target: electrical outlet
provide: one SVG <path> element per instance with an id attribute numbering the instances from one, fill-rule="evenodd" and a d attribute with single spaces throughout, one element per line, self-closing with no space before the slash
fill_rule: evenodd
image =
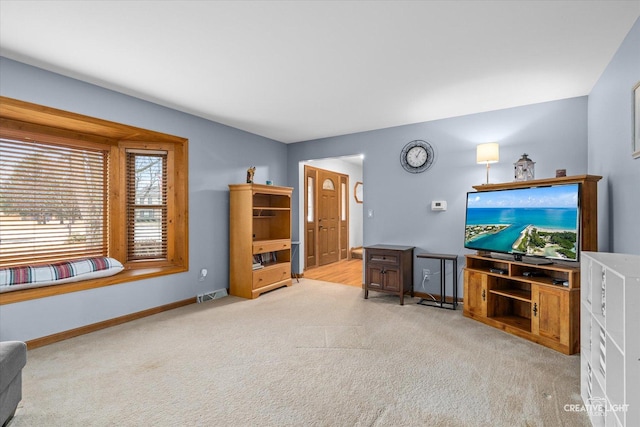
<path id="1" fill-rule="evenodd" d="M 427 278 L 426 279 L 427 282 L 428 280 L 429 282 L 431 273 L 429 269 L 423 269 L 423 279 Z"/>

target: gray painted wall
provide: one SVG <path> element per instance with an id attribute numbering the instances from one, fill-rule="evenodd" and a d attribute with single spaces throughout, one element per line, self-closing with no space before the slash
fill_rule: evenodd
<path id="1" fill-rule="evenodd" d="M 319 158 L 363 154 L 364 210 L 364 246 L 380 243 L 414 245 L 417 252 L 449 253 L 460 255 L 473 252 L 463 249 L 464 215 L 467 191 L 473 191 L 472 186 L 485 182 L 485 166 L 476 164 L 476 144 L 495 141 L 500 144 L 500 162 L 491 166 L 490 182 L 508 182 L 513 180 L 513 165 L 523 153 L 528 153 L 536 163 L 536 178 L 555 177 L 555 169 L 566 169 L 568 175 L 587 174 L 587 96 L 570 99 L 454 118 L 409 125 L 292 144 L 288 151 L 289 185 L 295 185 L 299 182 L 297 162 Z M 399 161 L 400 152 L 405 143 L 415 139 L 425 139 L 435 147 L 436 161 L 430 170 L 416 175 L 405 172 Z M 439 272 L 439 262 L 430 260 L 419 260 L 414 269 L 414 284 L 421 292 L 422 268 L 428 268 L 433 272 Z M 449 209 L 444 212 L 430 211 L 431 200 L 446 200 Z M 439 293 L 438 276 L 425 285 L 424 291 Z M 298 239 L 299 212 L 294 212 L 294 237 Z M 367 218 L 368 210 L 373 210 L 373 218 Z M 459 295 L 462 295 L 462 283 L 459 279 Z M 458 275 L 464 263 L 461 259 Z M 452 273 L 447 271 L 448 282 Z"/>
<path id="2" fill-rule="evenodd" d="M 278 142 L 85 83 L 4 58 L 0 58 L 0 95 L 104 119 L 175 135 L 189 139 L 189 240 L 190 268 L 189 272 L 23 302 L 0 306 L 0 340 L 29 340 L 193 297 L 202 292 L 228 287 L 228 183 L 245 183 L 247 167 L 256 165 L 256 183 L 270 179 L 277 183 L 284 183 L 287 178 L 286 170 L 287 146 Z M 202 282 L 197 281 L 200 268 L 207 268 L 210 275 Z"/>
<path id="3" fill-rule="evenodd" d="M 632 105 L 632 89 L 640 80 L 640 19 L 634 25 L 589 95 L 588 108 L 588 173 L 604 176 L 599 186 L 599 209 L 598 214 L 599 236 L 599 250 L 619 253 L 640 254 L 640 159 L 631 158 L 631 150 L 633 134 Z"/>

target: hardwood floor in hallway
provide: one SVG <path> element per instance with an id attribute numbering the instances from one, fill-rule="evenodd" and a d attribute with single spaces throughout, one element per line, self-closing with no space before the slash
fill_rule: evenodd
<path id="1" fill-rule="evenodd" d="M 321 280 L 334 283 L 339 283 L 361 288 L 363 283 L 363 259 L 352 259 L 333 263 L 304 271 L 304 277 L 310 279 Z"/>

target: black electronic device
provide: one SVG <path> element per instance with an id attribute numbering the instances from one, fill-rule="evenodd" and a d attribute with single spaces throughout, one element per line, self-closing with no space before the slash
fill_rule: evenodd
<path id="1" fill-rule="evenodd" d="M 525 271 L 521 274 L 526 277 L 542 277 L 546 276 L 545 274 L 539 271 Z"/>
<path id="2" fill-rule="evenodd" d="M 507 270 L 498 268 L 490 268 L 490 272 L 493 273 L 502 274 L 506 274 L 507 272 Z"/>
<path id="3" fill-rule="evenodd" d="M 554 278 L 552 282 L 554 285 L 558 285 L 567 286 L 569 285 L 568 281 L 565 279 Z"/>

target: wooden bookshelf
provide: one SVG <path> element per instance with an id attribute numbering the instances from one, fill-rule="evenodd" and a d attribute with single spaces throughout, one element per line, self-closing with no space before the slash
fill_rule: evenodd
<path id="1" fill-rule="evenodd" d="M 246 298 L 254 298 L 267 291 L 292 284 L 291 275 L 291 200 L 292 188 L 257 184 L 230 184 L 230 294 Z M 254 257 L 260 258 L 260 267 L 254 268 Z"/>

